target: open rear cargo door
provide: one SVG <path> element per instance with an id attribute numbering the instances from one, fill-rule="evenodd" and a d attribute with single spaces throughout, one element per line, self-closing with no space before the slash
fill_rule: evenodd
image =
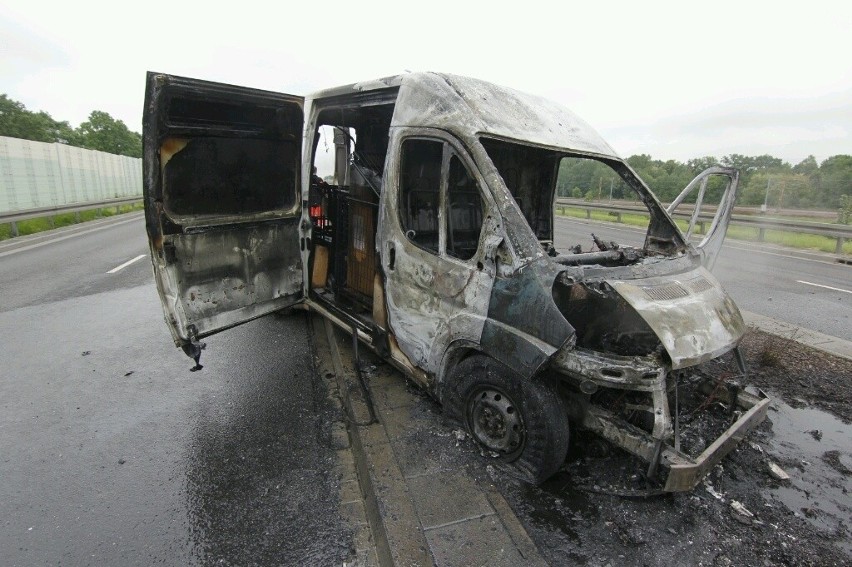
<path id="1" fill-rule="evenodd" d="M 300 97 L 148 72 L 143 122 L 145 215 L 156 281 L 167 321 L 176 343 L 191 355 L 198 349 L 197 339 L 297 303 L 303 298 L 303 276 L 299 242 L 300 202 L 299 196 L 304 100 Z"/>

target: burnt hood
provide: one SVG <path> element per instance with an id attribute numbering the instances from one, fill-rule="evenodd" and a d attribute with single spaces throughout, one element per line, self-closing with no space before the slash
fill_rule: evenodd
<path id="1" fill-rule="evenodd" d="M 632 280 L 608 280 L 607 282 L 627 303 L 631 305 L 657 336 L 670 357 L 673 369 L 689 367 L 714 358 L 736 347 L 745 331 L 745 324 L 736 305 L 709 271 L 701 267 L 695 270 L 680 274 Z"/>

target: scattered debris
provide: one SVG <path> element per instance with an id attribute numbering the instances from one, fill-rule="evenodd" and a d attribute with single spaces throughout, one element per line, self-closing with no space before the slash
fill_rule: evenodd
<path id="1" fill-rule="evenodd" d="M 123 457 L 119 459 L 118 462 L 119 465 L 122 465 L 126 463 L 126 459 Z"/>
<path id="2" fill-rule="evenodd" d="M 135 373 L 133 372 L 135 371 L 130 371 L 126 373 L 125 372 L 124 377 L 127 377 Z"/>
<path id="3" fill-rule="evenodd" d="M 709 494 L 715 498 L 720 501 L 724 501 L 724 496 L 715 490 L 711 483 L 705 479 L 704 486 L 705 484 L 705 489 Z"/>
<path id="4" fill-rule="evenodd" d="M 464 441 L 466 439 L 467 435 L 465 431 L 461 429 L 457 429 L 453 431 L 456 441 L 456 446 L 459 446 L 459 443 Z"/>
<path id="5" fill-rule="evenodd" d="M 810 430 L 805 432 L 808 433 L 817 441 L 821 441 L 823 436 L 823 434 L 821 430 L 816 429 L 812 430 Z"/>
<path id="6" fill-rule="evenodd" d="M 745 338 L 751 379 L 777 401 L 776 413 L 753 432 L 724 462 L 724 468 L 713 467 L 706 477 L 712 489 L 703 481 L 694 492 L 657 500 L 605 499 L 576 488 L 578 484 L 606 486 L 615 483 L 639 488 L 641 481 L 628 480 L 635 461 L 618 449 L 606 460 L 589 458 L 585 443 L 575 443 L 564 473 L 535 490 L 517 490 L 524 498 L 509 501 L 520 509 L 531 536 L 544 550 L 551 565 L 575 563 L 603 566 L 602 555 L 613 558 L 624 552 L 627 559 L 612 564 L 657 567 L 676 564 L 721 567 L 725 565 L 850 565 L 848 497 L 852 466 L 849 426 L 852 421 L 852 362 L 819 356 L 794 343 L 782 349 L 783 366 L 767 370 L 754 361 L 766 336 L 756 331 Z M 695 433 L 713 438 L 727 416 L 715 408 L 709 412 L 713 420 L 689 413 L 688 389 L 680 384 L 680 434 L 694 440 Z M 640 524 L 650 544 L 628 548 L 605 523 L 612 520 Z M 793 396 L 802 396 L 796 377 L 807 373 L 815 387 L 807 393 L 814 396 L 803 412 L 785 403 Z M 701 368 L 721 374 L 738 372 L 734 359 L 726 359 L 723 364 L 712 361 Z M 790 480 L 782 483 L 769 477 L 768 462 L 773 461 L 789 473 Z M 756 516 L 740 523 L 730 501 L 737 500 Z M 824 435 L 818 445 L 805 430 L 820 429 Z M 595 542 L 590 550 L 577 542 Z M 830 415 L 843 419 L 843 423 L 834 422 Z M 812 518 L 802 507 L 812 508 Z M 507 481 L 494 483 L 502 488 Z M 583 519 L 572 519 L 579 512 Z"/>
<path id="7" fill-rule="evenodd" d="M 742 503 L 736 500 L 731 500 L 731 507 L 735 513 L 734 518 L 741 523 L 748 525 L 751 525 L 755 517 L 753 513 L 748 510 Z"/>
<path id="8" fill-rule="evenodd" d="M 84 351 L 80 354 L 83 356 L 87 356 L 91 354 L 91 351 L 90 351 L 86 350 L 88 351 Z"/>
<path id="9" fill-rule="evenodd" d="M 822 457 L 822 460 L 842 475 L 847 476 L 852 476 L 852 457 L 836 450 L 831 450 L 824 453 Z"/>
<path id="10" fill-rule="evenodd" d="M 778 465 L 776 463 L 769 461 L 768 464 L 769 472 L 770 476 L 775 479 L 781 481 L 785 481 L 791 479 L 788 473 Z"/>

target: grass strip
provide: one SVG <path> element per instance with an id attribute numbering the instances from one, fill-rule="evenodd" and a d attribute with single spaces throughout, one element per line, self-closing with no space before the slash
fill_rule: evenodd
<path id="1" fill-rule="evenodd" d="M 66 213 L 30 219 L 17 222 L 18 234 L 22 236 L 93 220 L 141 210 L 144 208 L 143 203 L 139 202 L 132 204 L 87 210 L 74 213 Z M 12 238 L 12 227 L 10 223 L 0 224 L 0 241 Z"/>
<path id="2" fill-rule="evenodd" d="M 836 239 L 827 236 L 766 229 L 764 233 L 763 242 L 771 243 L 799 249 L 812 250 L 834 253 L 836 248 Z M 589 217 L 586 210 L 581 208 L 558 205 L 555 210 L 556 214 L 562 216 L 600 221 L 647 228 L 649 216 L 635 213 L 621 213 L 621 222 L 619 223 L 617 213 L 597 210 L 591 210 Z M 759 229 L 755 227 L 729 225 L 727 235 L 731 239 L 755 242 L 760 242 Z M 844 254 L 852 254 L 852 239 L 844 243 L 842 250 Z M 688 224 L 686 220 L 680 219 L 674 220 L 684 232 Z"/>

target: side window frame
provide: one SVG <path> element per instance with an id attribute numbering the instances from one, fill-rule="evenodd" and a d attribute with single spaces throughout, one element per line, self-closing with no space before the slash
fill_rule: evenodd
<path id="1" fill-rule="evenodd" d="M 486 202 L 483 195 L 482 185 L 477 179 L 473 169 L 465 163 L 463 156 L 449 145 L 445 149 L 445 162 L 444 166 L 446 174 L 443 179 L 444 196 L 445 238 L 443 253 L 445 257 L 464 262 L 470 262 L 478 256 L 481 246 L 481 241 L 487 213 Z M 466 174 L 474 184 L 479 206 L 478 215 L 479 220 L 476 247 L 472 255 L 466 258 L 450 253 L 449 245 L 451 240 L 451 229 L 453 213 L 450 191 L 450 170 L 453 157 L 457 159 L 459 164 L 464 170 Z"/>
<path id="2" fill-rule="evenodd" d="M 432 136 L 414 135 L 401 138 L 399 146 L 399 160 L 397 166 L 397 193 L 396 197 L 397 205 L 396 215 L 401 231 L 407 242 L 428 253 L 440 256 L 445 236 L 443 228 L 443 191 L 446 155 L 446 141 Z M 438 201 L 436 209 L 436 226 L 438 234 L 437 249 L 425 246 L 413 239 L 408 237 L 408 232 L 413 229 L 408 221 L 406 209 L 408 203 L 403 203 L 403 185 L 405 181 L 403 170 L 405 162 L 405 151 L 406 143 L 412 141 L 422 141 L 441 144 L 441 158 L 438 170 Z"/>
<path id="3" fill-rule="evenodd" d="M 399 142 L 399 161 L 397 165 L 397 209 L 396 216 L 401 231 L 407 242 L 428 253 L 446 260 L 466 265 L 478 264 L 482 251 L 482 234 L 496 208 L 490 195 L 486 189 L 485 181 L 472 160 L 455 140 L 439 133 L 423 132 L 412 129 L 412 131 L 402 136 Z M 406 222 L 403 216 L 401 199 L 402 195 L 402 155 L 405 142 L 411 140 L 421 140 L 442 143 L 442 155 L 440 171 L 438 216 L 438 251 L 420 245 L 406 236 Z M 449 173 L 450 163 L 453 156 L 457 158 L 476 185 L 481 208 L 481 220 L 476 252 L 469 259 L 463 259 L 448 253 L 447 248 L 449 224 L 447 215 L 449 214 Z"/>

